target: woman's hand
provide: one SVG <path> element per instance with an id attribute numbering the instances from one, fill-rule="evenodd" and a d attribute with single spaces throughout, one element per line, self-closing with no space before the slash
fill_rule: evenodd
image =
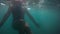
<path id="1" fill-rule="evenodd" d="M 26 22 L 25 25 L 26 27 L 30 27 L 29 26 Z"/>

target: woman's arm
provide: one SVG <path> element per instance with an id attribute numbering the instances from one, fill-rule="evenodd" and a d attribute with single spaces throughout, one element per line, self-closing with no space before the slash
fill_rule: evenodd
<path id="1" fill-rule="evenodd" d="M 33 22 L 36 26 L 37 28 L 41 28 L 40 27 L 39 23 L 38 25 L 35 19 L 33 17 L 28 11 L 29 10 L 25 9 L 26 12 L 29 17 Z"/>
<path id="2" fill-rule="evenodd" d="M 11 8 L 9 8 L 7 12 L 4 16 L 0 22 L 0 26 L 2 26 L 6 20 L 7 20 L 10 15 L 11 11 Z"/>

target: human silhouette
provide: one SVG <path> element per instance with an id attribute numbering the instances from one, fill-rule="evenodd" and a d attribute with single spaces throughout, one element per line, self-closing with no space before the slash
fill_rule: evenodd
<path id="1" fill-rule="evenodd" d="M 24 19 L 24 15 L 25 13 L 28 14 L 28 15 L 33 21 L 36 26 L 39 27 L 39 25 L 35 22 L 33 18 L 29 13 L 27 10 L 27 9 L 22 8 L 22 3 L 18 0 L 19 1 L 16 0 L 12 1 L 12 3 L 13 5 L 9 7 L 8 11 L 7 12 L 3 18 L 0 23 L 0 26 L 2 26 L 6 20 L 7 20 L 10 15 L 11 12 L 13 16 L 13 20 L 12 25 L 13 29 L 20 31 L 19 32 L 19 34 L 26 34 L 24 33 L 28 34 L 32 34 L 32 33 L 29 27 L 25 21 Z"/>

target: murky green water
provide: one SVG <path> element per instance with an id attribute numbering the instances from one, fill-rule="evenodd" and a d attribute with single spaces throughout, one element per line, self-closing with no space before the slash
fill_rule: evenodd
<path id="1" fill-rule="evenodd" d="M 33 23 L 31 19 L 30 21 L 30 18 L 26 15 L 28 14 L 25 14 L 25 18 L 26 22 L 29 24 L 31 31 L 32 29 L 33 34 L 58 34 L 56 33 L 59 29 L 57 28 L 60 27 L 58 21 L 58 12 L 56 12 L 57 10 L 53 9 L 44 9 L 40 8 L 40 9 L 35 8 L 31 8 L 29 11 L 32 16 L 33 16 L 40 26 L 39 30 L 37 27 L 36 29 L 36 27 Z M 7 19 L 5 23 L 2 27 L 1 29 L 0 27 L 0 34 L 18 34 L 18 31 L 14 30 L 12 27 L 12 19 L 13 21 L 12 13 L 8 19 Z M 8 10 L 8 6 L 0 6 L 0 21 L 2 19 L 4 15 L 7 11 Z M 55 12 L 54 12 L 54 11 L 55 11 Z"/>

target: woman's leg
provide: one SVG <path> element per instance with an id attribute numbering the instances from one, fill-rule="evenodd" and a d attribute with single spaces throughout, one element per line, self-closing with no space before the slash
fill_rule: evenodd
<path id="1" fill-rule="evenodd" d="M 29 27 L 26 27 L 25 30 L 26 34 L 32 34 L 32 32 Z"/>
<path id="2" fill-rule="evenodd" d="M 20 23 L 19 34 L 25 34 L 25 22 L 24 21 L 20 21 L 21 25 Z"/>
<path id="3" fill-rule="evenodd" d="M 19 34 L 25 34 L 25 32 L 22 28 L 20 31 L 19 29 Z"/>
<path id="4" fill-rule="evenodd" d="M 32 34 L 32 32 L 27 23 L 25 25 L 25 33 L 28 34 Z"/>

